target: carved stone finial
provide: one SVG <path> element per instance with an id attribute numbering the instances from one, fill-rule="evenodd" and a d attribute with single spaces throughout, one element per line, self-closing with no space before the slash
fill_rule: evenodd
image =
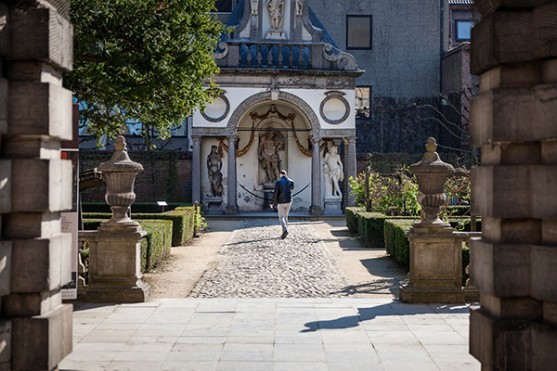
<path id="1" fill-rule="evenodd" d="M 125 138 L 122 136 L 118 136 L 115 143 L 115 150 L 111 160 L 101 163 L 98 168 L 102 173 L 105 180 L 107 188 L 105 198 L 106 202 L 111 206 L 112 214 L 112 218 L 107 222 L 102 224 L 98 229 L 111 230 L 121 228 L 127 228 L 140 229 L 138 223 L 131 220 L 127 214 L 131 204 L 135 201 L 134 184 L 137 174 L 143 171 L 143 166 L 136 162 L 130 160 L 126 148 Z"/>
<path id="2" fill-rule="evenodd" d="M 442 222 L 439 218 L 439 213 L 441 206 L 443 206 L 447 199 L 444 189 L 445 180 L 454 170 L 453 166 L 442 161 L 436 151 L 437 147 L 436 139 L 429 137 L 425 145 L 426 151 L 422 160 L 417 163 L 410 166 L 410 170 L 414 173 L 418 181 L 419 193 L 418 199 L 423 211 L 420 225 L 435 225 L 447 228 L 448 224 Z"/>

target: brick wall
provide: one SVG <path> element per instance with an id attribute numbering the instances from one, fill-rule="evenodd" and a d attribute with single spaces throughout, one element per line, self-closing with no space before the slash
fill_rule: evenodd
<path id="1" fill-rule="evenodd" d="M 181 152 L 129 152 L 130 159 L 143 165 L 144 171 L 137 176 L 135 184 L 136 202 L 154 202 L 159 201 L 191 203 L 191 153 Z M 80 151 L 80 171 L 91 169 L 110 159 L 112 152 L 106 151 Z M 82 193 L 82 202 L 104 201 L 105 187 L 89 189 Z"/>

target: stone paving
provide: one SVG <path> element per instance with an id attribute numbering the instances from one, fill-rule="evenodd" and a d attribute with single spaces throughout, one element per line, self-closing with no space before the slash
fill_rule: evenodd
<path id="1" fill-rule="evenodd" d="M 60 365 L 60 370 L 110 370 L 283 371 L 382 371 L 426 371 L 435 370 L 480 371 L 480 364 L 468 352 L 469 305 L 412 305 L 400 303 L 386 285 L 386 277 L 394 272 L 388 261 L 380 258 L 371 263 L 368 258 L 385 253 L 355 246 L 357 242 L 340 230 L 340 224 L 324 235 L 324 223 L 292 222 L 290 234 L 285 241 L 280 239 L 280 228 L 274 219 L 243 223 L 224 240 L 216 262 L 201 279 L 188 298 L 159 298 L 145 303 L 116 305 L 76 304 L 73 321 L 74 350 Z M 364 297 L 355 297 L 346 279 L 347 267 L 363 269 L 372 290 Z M 363 260 L 347 265 L 346 256 Z M 374 279 L 382 279 L 378 287 Z M 364 267 L 372 267 L 368 274 Z"/>
<path id="2" fill-rule="evenodd" d="M 255 222 L 244 222 L 233 234 L 230 241 L 224 245 L 220 252 L 218 266 L 207 271 L 192 292 L 191 297 L 221 298 L 232 297 L 267 298 L 286 298 L 337 297 L 347 295 L 348 283 L 336 263 L 333 256 L 325 247 L 310 225 L 297 223 L 290 223 L 289 234 L 284 240 L 279 237 L 281 231 L 275 220 L 264 220 Z"/>

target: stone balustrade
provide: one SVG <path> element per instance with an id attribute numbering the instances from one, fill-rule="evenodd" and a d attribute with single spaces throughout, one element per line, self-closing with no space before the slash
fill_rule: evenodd
<path id="1" fill-rule="evenodd" d="M 222 68 L 291 69 L 300 69 L 304 70 L 313 69 L 345 71 L 358 71 L 354 56 L 341 51 L 332 45 L 325 43 L 285 42 L 251 42 L 234 40 L 226 42 L 221 42 L 215 55 L 217 65 Z"/>

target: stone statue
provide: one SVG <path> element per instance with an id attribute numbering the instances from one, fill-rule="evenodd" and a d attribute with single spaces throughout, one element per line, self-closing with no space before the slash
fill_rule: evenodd
<path id="1" fill-rule="evenodd" d="M 253 16 L 257 16 L 258 14 L 258 6 L 259 0 L 250 0 L 251 6 L 251 15 Z"/>
<path id="2" fill-rule="evenodd" d="M 275 133 L 268 131 L 260 138 L 259 151 L 259 155 L 258 157 L 261 165 L 265 172 L 267 182 L 274 182 L 280 177 L 279 174 L 280 163 L 279 150 L 284 149 L 284 142 L 282 137 L 279 133 Z"/>
<path id="3" fill-rule="evenodd" d="M 327 196 L 332 196 L 341 197 L 342 195 L 340 188 L 339 183 L 344 180 L 343 165 L 340 156 L 337 152 L 338 152 L 338 147 L 334 144 L 325 155 L 323 165 L 326 182 L 326 190 Z"/>
<path id="4" fill-rule="evenodd" d="M 283 20 L 284 4 L 285 0 L 268 0 L 267 6 L 269 13 L 270 21 L 272 30 L 279 30 L 282 28 Z"/>
<path id="5" fill-rule="evenodd" d="M 303 4 L 301 0 L 296 0 L 296 13 L 298 16 L 302 16 L 303 14 Z"/>
<path id="6" fill-rule="evenodd" d="M 221 197 L 223 193 L 223 183 L 222 185 L 223 176 L 221 172 L 222 164 L 222 159 L 220 155 L 217 150 L 217 145 L 212 145 L 210 154 L 207 157 L 207 164 L 209 181 L 211 186 L 211 192 L 213 196 L 217 197 Z"/>

